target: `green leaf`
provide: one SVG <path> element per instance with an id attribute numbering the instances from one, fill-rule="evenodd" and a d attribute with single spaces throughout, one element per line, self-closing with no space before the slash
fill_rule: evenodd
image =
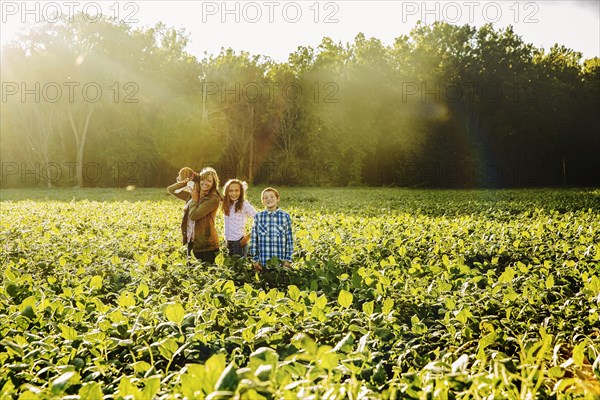
<path id="1" fill-rule="evenodd" d="M 73 328 L 69 326 L 62 323 L 60 323 L 59 326 L 61 330 L 61 334 L 64 339 L 69 340 L 74 340 L 76 339 L 78 335 L 77 331 Z"/>
<path id="2" fill-rule="evenodd" d="M 336 352 L 340 352 L 340 351 L 344 352 L 348 350 L 352 345 L 354 338 L 351 332 L 348 332 L 336 345 L 333 349 L 332 351 Z"/>
<path id="3" fill-rule="evenodd" d="M 297 348 L 306 350 L 307 354 L 315 354 L 317 350 L 317 345 L 313 339 L 304 333 L 297 333 L 291 340 L 292 344 Z"/>
<path id="4" fill-rule="evenodd" d="M 75 371 L 66 372 L 51 382 L 50 386 L 52 394 L 56 395 L 64 391 L 68 386 L 79 383 L 80 377 L 79 373 Z"/>
<path id="5" fill-rule="evenodd" d="M 250 354 L 250 360 L 248 365 L 251 371 L 255 371 L 261 365 L 269 365 L 275 367 L 279 360 L 279 356 L 277 352 L 273 349 L 266 347 L 262 347 Z"/>
<path id="6" fill-rule="evenodd" d="M 506 283 L 510 282 L 514 279 L 516 272 L 512 267 L 507 267 L 503 273 L 501 275 L 498 280 L 499 283 Z"/>
<path id="7" fill-rule="evenodd" d="M 565 372 L 566 371 L 561 368 L 562 367 L 557 366 L 553 367 L 548 370 L 548 375 L 552 378 L 556 379 L 561 378 L 564 376 Z"/>
<path id="8" fill-rule="evenodd" d="M 136 291 L 136 296 L 143 298 L 145 298 L 148 296 L 149 292 L 149 288 L 147 284 L 145 283 L 141 283 L 138 287 Z"/>
<path id="9" fill-rule="evenodd" d="M 421 322 L 417 315 L 413 315 L 411 318 L 411 331 L 414 333 L 419 334 L 423 334 L 427 332 L 428 330 L 427 326 Z"/>
<path id="10" fill-rule="evenodd" d="M 141 398 L 141 393 L 139 389 L 132 383 L 128 377 L 122 376 L 119 384 L 117 393 L 115 395 L 116 398 L 121 397 L 125 398 L 131 395 L 135 399 Z"/>
<path id="11" fill-rule="evenodd" d="M 327 299 L 325 295 L 323 294 L 316 299 L 315 303 L 315 307 L 320 308 L 318 309 L 323 309 L 326 307 L 327 303 Z"/>
<path id="12" fill-rule="evenodd" d="M 165 359 L 170 360 L 173 356 L 173 354 L 177 351 L 179 347 L 177 342 L 176 340 L 171 338 L 167 338 L 160 342 L 159 346 L 158 347 L 159 352 Z"/>
<path id="13" fill-rule="evenodd" d="M 135 306 L 135 298 L 134 296 L 131 292 L 127 291 L 123 291 L 119 297 L 119 301 L 118 303 L 120 307 L 126 308 L 130 307 Z"/>
<path id="14" fill-rule="evenodd" d="M 215 382 L 210 383 L 206 380 L 206 369 L 205 365 L 195 364 L 189 364 L 185 367 L 185 371 L 181 377 L 181 391 L 184 396 L 189 399 L 202 398 L 201 394 L 205 395 L 211 392 Z"/>
<path id="15" fill-rule="evenodd" d="M 226 366 L 226 357 L 224 353 L 220 353 L 212 356 L 208 359 L 205 365 L 205 377 L 203 381 L 206 393 L 211 393 L 214 389 L 215 385 Z"/>
<path id="16" fill-rule="evenodd" d="M 31 305 L 27 305 L 21 312 L 21 315 L 26 317 L 31 320 L 34 320 L 35 318 L 35 314 L 34 310 Z"/>
<path id="17" fill-rule="evenodd" d="M 382 313 L 385 315 L 389 314 L 392 310 L 394 307 L 394 300 L 390 298 L 387 298 L 384 302 L 382 308 Z"/>
<path id="18" fill-rule="evenodd" d="M 272 365 L 261 365 L 255 370 L 254 374 L 260 381 L 265 382 L 270 380 L 274 369 Z"/>
<path id="19" fill-rule="evenodd" d="M 345 290 L 341 290 L 338 296 L 338 303 L 344 308 L 349 308 L 353 301 L 353 295 L 349 292 Z"/>
<path id="20" fill-rule="evenodd" d="M 236 367 L 234 362 L 231 362 L 223 371 L 219 377 L 215 385 L 215 391 L 233 391 L 236 389 L 239 382 L 239 378 L 236 372 Z"/>
<path id="21" fill-rule="evenodd" d="M 127 320 L 123 314 L 117 309 L 114 310 L 114 311 L 108 314 L 108 318 L 113 322 L 118 324 L 126 322 Z"/>
<path id="22" fill-rule="evenodd" d="M 370 302 L 363 303 L 362 309 L 364 313 L 368 315 L 372 315 L 374 312 L 374 302 L 372 301 L 368 301 Z"/>
<path id="23" fill-rule="evenodd" d="M 406 256 L 407 252 L 407 250 L 405 246 L 401 246 L 398 250 L 398 254 L 402 257 Z"/>
<path id="24" fill-rule="evenodd" d="M 104 395 L 102 391 L 102 387 L 100 383 L 96 382 L 90 382 L 92 383 L 87 383 L 83 385 L 80 389 L 78 393 L 81 399 L 92 400 L 103 400 Z"/>
<path id="25" fill-rule="evenodd" d="M 301 293 L 297 286 L 295 285 L 292 285 L 288 286 L 288 296 L 294 301 L 298 301 L 299 297 L 300 297 Z"/>
<path id="26" fill-rule="evenodd" d="M 147 362 L 145 361 L 138 361 L 134 363 L 133 362 L 132 366 L 135 372 L 139 374 L 144 374 L 149 370 L 150 370 L 152 366 Z"/>
<path id="27" fill-rule="evenodd" d="M 449 258 L 445 253 L 442 257 L 442 263 L 445 267 L 449 268 L 451 265 L 451 263 Z"/>
<path id="28" fill-rule="evenodd" d="M 4 273 L 7 282 L 11 281 L 15 281 L 17 278 L 11 267 L 7 267 Z M 24 263 L 25 262 L 27 261 L 23 259 Z"/>
<path id="29" fill-rule="evenodd" d="M 319 321 L 321 322 L 325 322 L 327 320 L 327 316 L 323 311 L 322 309 L 316 306 L 312 308 L 311 313 L 310 315 L 315 318 Z"/>
<path id="30" fill-rule="evenodd" d="M 573 359 L 576 365 L 580 367 L 582 367 L 584 363 L 585 359 L 585 349 L 587 344 L 587 340 L 584 340 L 576 345 L 573 350 Z"/>
<path id="31" fill-rule="evenodd" d="M 183 320 L 185 316 L 185 311 L 183 307 L 180 303 L 174 303 L 168 304 L 165 309 L 164 314 L 168 321 L 172 322 L 178 325 L 180 325 Z"/>
<path id="32" fill-rule="evenodd" d="M 554 285 L 554 280 L 553 275 L 549 275 L 549 276 L 546 280 L 545 285 L 546 289 L 551 289 Z"/>
<path id="33" fill-rule="evenodd" d="M 102 289 L 103 279 L 101 276 L 96 275 L 92 277 L 92 278 L 90 281 L 89 286 L 92 290 L 97 289 Z"/>
<path id="34" fill-rule="evenodd" d="M 144 388 L 142 392 L 142 399 L 153 399 L 156 395 L 160 389 L 161 382 L 160 381 L 160 377 L 152 377 L 150 378 L 144 379 Z"/>
<path id="35" fill-rule="evenodd" d="M 413 315 L 411 318 L 411 325 L 415 325 L 421 322 L 420 321 L 420 320 L 417 315 Z"/>
<path id="36" fill-rule="evenodd" d="M 463 306 L 457 314 L 456 312 L 456 319 L 463 324 L 466 324 L 468 318 L 472 316 L 472 314 L 470 311 L 468 306 Z"/>
<path id="37" fill-rule="evenodd" d="M 223 293 L 230 295 L 228 296 L 232 296 L 236 293 L 236 289 L 235 284 L 233 281 L 229 280 L 228 279 L 222 287 Z"/>
<path id="38" fill-rule="evenodd" d="M 257 326 L 253 325 L 251 326 L 243 329 L 241 334 L 242 338 L 245 342 L 250 343 L 254 340 L 256 327 Z"/>
<path id="39" fill-rule="evenodd" d="M 222 267 L 224 264 L 225 257 L 224 256 L 222 253 L 220 253 L 216 256 L 215 260 L 215 264 L 219 266 L 220 267 Z"/>
<path id="40" fill-rule="evenodd" d="M 338 368 L 340 355 L 337 354 L 332 352 L 328 352 L 321 355 L 318 361 L 318 365 L 322 368 L 326 370 L 330 371 L 334 370 Z"/>
<path id="41" fill-rule="evenodd" d="M 496 331 L 492 331 L 485 336 L 479 340 L 478 346 L 479 346 L 485 349 L 486 348 L 494 344 L 497 338 L 497 334 Z"/>
<path id="42" fill-rule="evenodd" d="M 503 303 L 508 303 L 513 302 L 519 298 L 519 295 L 511 288 L 504 293 L 503 298 Z"/>
<path id="43" fill-rule="evenodd" d="M 584 288 L 589 291 L 596 296 L 596 295 L 600 294 L 600 277 L 596 275 L 592 275 L 589 281 L 584 283 Z"/>

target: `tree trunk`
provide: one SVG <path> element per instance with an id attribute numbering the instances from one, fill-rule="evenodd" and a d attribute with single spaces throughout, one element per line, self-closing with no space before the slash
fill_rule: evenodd
<path id="1" fill-rule="evenodd" d="M 69 107 L 69 117 L 76 143 L 76 171 L 77 187 L 79 188 L 83 187 L 83 154 L 85 146 L 88 131 L 89 123 L 91 116 L 93 112 L 93 108 L 89 107 L 87 111 L 83 128 L 80 130 L 77 129 L 73 116 L 71 109 Z"/>

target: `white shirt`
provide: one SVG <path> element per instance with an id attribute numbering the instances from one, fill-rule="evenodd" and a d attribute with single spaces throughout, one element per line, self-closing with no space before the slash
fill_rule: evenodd
<path id="1" fill-rule="evenodd" d="M 190 219 L 188 214 L 187 223 L 187 227 L 186 231 L 187 235 L 187 243 L 192 242 L 194 241 L 195 227 L 195 223 L 196 221 Z M 187 211 L 189 210 L 189 206 L 192 201 L 192 197 L 186 203 L 183 210 Z"/>

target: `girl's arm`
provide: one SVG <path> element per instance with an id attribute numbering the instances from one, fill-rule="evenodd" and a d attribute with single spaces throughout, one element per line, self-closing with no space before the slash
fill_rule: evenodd
<path id="1" fill-rule="evenodd" d="M 191 220 L 195 221 L 200 219 L 207 215 L 213 211 L 218 209 L 220 201 L 217 196 L 211 196 L 207 201 L 200 203 L 197 201 L 191 200 L 189 207 L 189 212 L 188 216 Z"/>
<path id="2" fill-rule="evenodd" d="M 187 201 L 188 201 L 190 197 L 190 193 L 186 191 L 183 191 L 177 192 L 177 190 L 182 188 L 186 186 L 187 182 L 175 182 L 177 183 L 171 185 L 167 187 L 167 191 L 172 195 L 182 200 Z"/>
<path id="3" fill-rule="evenodd" d="M 243 212 L 246 216 L 254 218 L 254 217 L 257 213 L 257 210 L 253 207 L 251 203 L 250 203 L 246 200 L 245 202 L 244 200 L 243 211 L 242 209 Z"/>

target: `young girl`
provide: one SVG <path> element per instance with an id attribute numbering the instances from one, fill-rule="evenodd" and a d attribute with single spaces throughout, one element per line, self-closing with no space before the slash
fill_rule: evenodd
<path id="1" fill-rule="evenodd" d="M 191 179 L 180 181 L 168 187 L 168 192 L 185 201 L 183 220 L 181 225 L 184 244 L 187 244 L 189 254 L 193 252 L 197 259 L 206 262 L 213 263 L 219 250 L 219 240 L 215 225 L 215 217 L 222 197 L 218 191 L 219 181 L 217 173 L 213 168 L 207 167 L 198 174 L 194 175 Z M 190 188 L 189 192 L 185 189 L 186 185 Z M 195 183 L 188 186 L 189 181 Z"/>
<path id="2" fill-rule="evenodd" d="M 229 253 L 232 256 L 246 257 L 248 250 L 248 242 L 249 236 L 245 234 L 245 225 L 247 217 L 253 217 L 257 212 L 255 208 L 245 199 L 246 183 L 236 179 L 231 179 L 224 185 L 224 198 L 223 203 L 225 236 Z"/>

